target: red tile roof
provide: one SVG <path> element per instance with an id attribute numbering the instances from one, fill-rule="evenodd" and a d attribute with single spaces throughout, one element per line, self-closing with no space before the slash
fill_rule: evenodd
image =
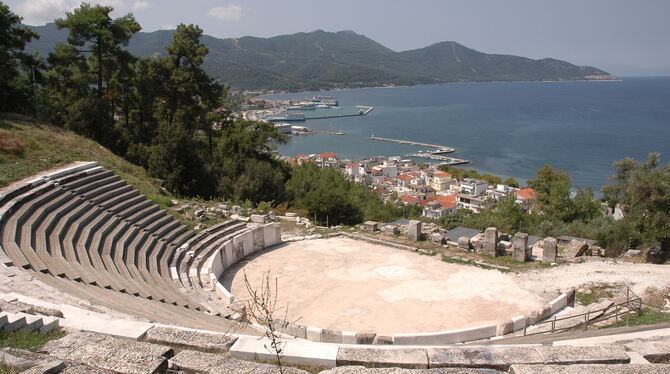
<path id="1" fill-rule="evenodd" d="M 435 199 L 431 197 L 429 197 L 424 200 L 420 201 L 419 204 L 420 206 L 424 206 L 428 203 L 434 201 L 435 201 Z"/>
<path id="2" fill-rule="evenodd" d="M 411 175 L 407 174 L 402 174 L 397 177 L 399 180 L 408 181 L 415 179 L 415 177 Z"/>
<path id="3" fill-rule="evenodd" d="M 408 195 L 407 195 L 400 197 L 401 201 L 402 201 L 409 204 L 415 204 L 419 203 L 420 199 L 416 197 Z"/>
<path id="4" fill-rule="evenodd" d="M 457 196 L 455 195 L 444 196 L 442 195 L 438 195 L 437 194 L 436 199 L 440 204 L 440 205 L 445 206 L 445 204 L 455 203 L 457 200 Z"/>
<path id="5" fill-rule="evenodd" d="M 319 154 L 319 157 L 323 159 L 332 158 L 336 157 L 336 154 L 332 152 L 325 152 L 327 153 L 323 153 Z"/>
<path id="6" fill-rule="evenodd" d="M 449 173 L 445 172 L 439 172 L 432 175 L 435 177 L 441 177 L 439 178 L 445 177 L 449 177 L 453 176 Z"/>
<path id="7" fill-rule="evenodd" d="M 358 164 L 354 163 L 350 163 L 345 166 L 351 168 L 355 167 L 358 167 Z"/>
<path id="8" fill-rule="evenodd" d="M 525 200 L 534 199 L 538 196 L 535 190 L 531 188 L 525 188 L 519 190 L 515 192 L 518 196 Z"/>
<path id="9" fill-rule="evenodd" d="M 457 202 L 448 202 L 450 203 L 442 204 L 441 205 L 442 207 L 446 209 L 451 209 L 459 207 Z"/>

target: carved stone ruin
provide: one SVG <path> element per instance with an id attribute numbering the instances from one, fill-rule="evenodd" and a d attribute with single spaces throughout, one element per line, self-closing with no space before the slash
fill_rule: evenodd
<path id="1" fill-rule="evenodd" d="M 421 228 L 422 222 L 417 220 L 410 220 L 408 224 L 408 237 L 412 240 L 417 241 L 421 240 L 422 236 L 422 230 Z"/>
<path id="2" fill-rule="evenodd" d="M 390 235 L 398 235 L 400 234 L 400 230 L 398 226 L 396 225 L 385 225 L 387 226 L 383 226 L 382 230 L 385 234 Z"/>
<path id="3" fill-rule="evenodd" d="M 366 221 L 365 223 L 364 221 L 363 227 L 365 231 L 373 232 L 378 231 L 378 226 L 379 226 L 378 222 L 372 221 Z"/>
<path id="4" fill-rule="evenodd" d="M 583 241 L 576 240 L 572 240 L 565 248 L 563 252 L 563 256 L 567 259 L 573 259 L 573 258 L 589 254 L 588 251 L 589 247 L 587 243 Z"/>
<path id="5" fill-rule="evenodd" d="M 548 264 L 549 263 L 555 263 L 557 255 L 557 239 L 550 237 L 544 239 L 542 263 Z"/>
<path id="6" fill-rule="evenodd" d="M 494 227 L 490 227 L 485 230 L 484 243 L 483 249 L 484 253 L 488 254 L 492 256 L 499 256 L 498 245 L 498 230 Z"/>
<path id="7" fill-rule="evenodd" d="M 513 251 L 512 256 L 513 260 L 521 262 L 525 262 L 529 260 L 531 253 L 528 247 L 528 233 L 516 233 L 513 238 Z"/>

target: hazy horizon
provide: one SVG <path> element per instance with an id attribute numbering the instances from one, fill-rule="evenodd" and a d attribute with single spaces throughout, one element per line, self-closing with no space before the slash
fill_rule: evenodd
<path id="1" fill-rule="evenodd" d="M 493 0 L 455 1 L 420 0 L 410 3 L 395 4 L 378 0 L 359 2 L 348 0 L 318 3 L 301 0 L 286 2 L 251 0 L 220 1 L 206 0 L 181 1 L 173 0 L 91 0 L 90 2 L 114 6 L 116 16 L 132 12 L 146 32 L 169 29 L 180 23 L 197 23 L 206 34 L 219 38 L 237 38 L 245 36 L 266 37 L 318 30 L 333 31 L 351 30 L 368 37 L 395 51 L 417 49 L 442 41 L 454 41 L 484 53 L 517 55 L 537 59 L 550 57 L 581 65 L 593 66 L 619 76 L 670 76 L 670 23 L 665 19 L 670 12 L 670 2 L 662 0 L 639 2 L 616 0 L 594 0 L 587 2 L 567 0 L 561 2 L 545 1 L 513 0 L 502 2 Z M 4 2 L 29 25 L 42 25 L 63 16 L 82 2 L 77 0 L 12 0 Z"/>

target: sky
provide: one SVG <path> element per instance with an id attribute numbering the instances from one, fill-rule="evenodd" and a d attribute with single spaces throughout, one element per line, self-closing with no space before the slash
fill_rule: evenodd
<path id="1" fill-rule="evenodd" d="M 594 66 L 620 76 L 639 76 L 670 75 L 670 0 L 398 0 L 232 0 L 228 1 L 206 0 L 91 0 L 87 2 L 114 6 L 116 17 L 132 12 L 145 31 L 172 29 L 179 23 L 198 24 L 206 34 L 221 38 L 249 36 L 266 37 L 321 29 L 327 31 L 353 30 L 397 51 L 421 48 L 440 41 L 456 41 L 468 47 L 487 53 L 510 54 L 533 58 L 552 57 L 580 65 Z M 29 25 L 42 25 L 64 15 L 80 4 L 80 0 L 2 0 Z"/>

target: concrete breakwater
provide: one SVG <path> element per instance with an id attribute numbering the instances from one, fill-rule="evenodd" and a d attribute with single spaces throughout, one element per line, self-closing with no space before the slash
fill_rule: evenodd
<path id="1" fill-rule="evenodd" d="M 388 142 L 392 142 L 402 144 L 414 145 L 428 147 L 432 148 L 436 148 L 436 152 L 430 152 L 434 154 L 451 153 L 456 150 L 453 148 L 441 145 L 432 144 L 405 140 L 386 138 L 376 137 L 372 134 L 371 140 L 383 141 Z"/>
<path id="2" fill-rule="evenodd" d="M 421 153 L 413 153 L 408 156 L 418 157 L 442 161 L 447 164 L 452 165 L 464 164 L 469 162 L 468 160 L 445 156 L 443 154 L 452 153 L 456 150 L 451 147 L 441 145 L 396 139 L 376 137 L 372 134 L 371 140 L 399 143 L 400 144 L 414 145 L 426 147 L 435 148 L 435 150 L 433 151 Z"/>
<path id="3" fill-rule="evenodd" d="M 324 119 L 340 118 L 349 117 L 354 117 L 366 115 L 371 112 L 374 108 L 375 107 L 361 106 L 356 106 L 356 108 L 360 108 L 361 110 L 357 113 L 345 114 L 335 115 L 327 116 L 329 115 L 319 116 L 306 116 L 305 120 Z"/>

